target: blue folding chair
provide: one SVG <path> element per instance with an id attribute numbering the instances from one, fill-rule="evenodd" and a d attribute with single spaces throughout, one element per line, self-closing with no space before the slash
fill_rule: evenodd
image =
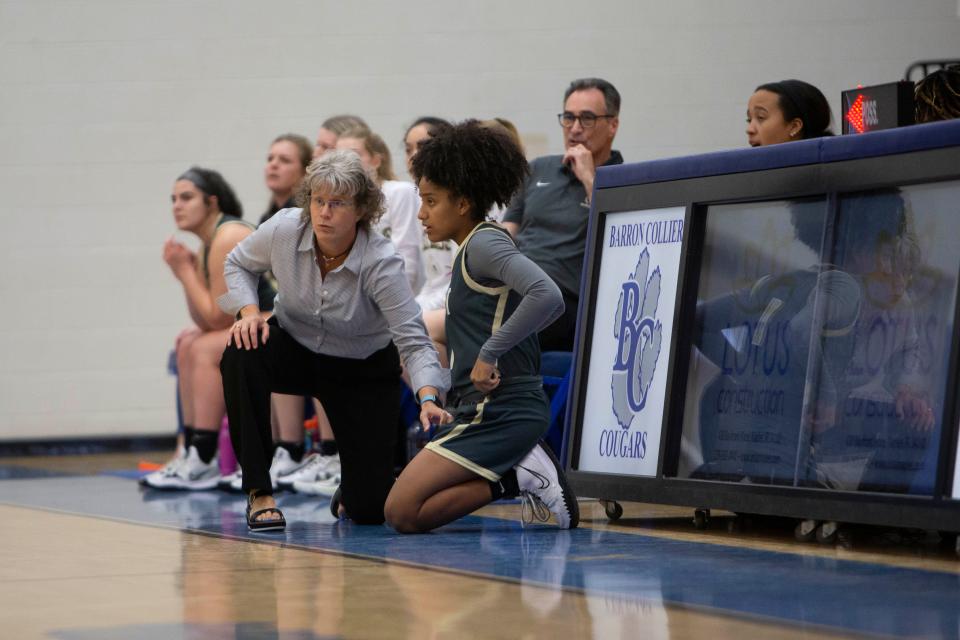
<path id="1" fill-rule="evenodd" d="M 178 434 L 183 431 L 183 420 L 182 407 L 179 388 L 179 376 L 177 362 L 176 350 L 171 350 L 168 356 L 167 369 L 168 373 L 174 376 L 177 382 L 175 386 L 176 392 L 175 400 L 176 404 L 178 426 L 177 431 Z"/>
<path id="2" fill-rule="evenodd" d="M 572 353 L 561 351 L 549 351 L 543 353 L 541 357 L 541 373 L 544 389 L 550 401 L 550 425 L 545 440 L 554 452 L 563 459 L 564 452 L 562 450 L 564 436 L 566 407 L 572 370 Z"/>

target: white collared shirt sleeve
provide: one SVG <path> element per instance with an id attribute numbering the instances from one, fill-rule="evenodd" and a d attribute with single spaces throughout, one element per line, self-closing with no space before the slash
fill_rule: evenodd
<path id="1" fill-rule="evenodd" d="M 420 200 L 415 186 L 409 183 L 397 181 L 385 181 L 382 186 L 385 197 L 387 210 L 377 227 L 392 241 L 403 261 L 403 268 L 413 293 L 419 292 L 425 279 L 423 261 L 421 253 L 423 230 L 417 216 L 420 208 Z"/>
<path id="2" fill-rule="evenodd" d="M 385 319 L 394 343 L 410 376 L 412 389 L 416 392 L 425 386 L 433 386 L 442 392 L 450 388 L 449 371 L 441 367 L 433 342 L 429 337 L 422 319 L 420 307 L 415 301 L 406 279 L 400 257 L 395 254 L 380 260 L 364 273 L 364 290 L 377 306 Z"/>

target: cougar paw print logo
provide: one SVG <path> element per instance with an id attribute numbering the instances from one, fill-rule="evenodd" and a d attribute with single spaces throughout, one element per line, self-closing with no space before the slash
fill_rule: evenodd
<path id="1" fill-rule="evenodd" d="M 634 273 L 623 284 L 617 308 L 614 329 L 614 336 L 618 342 L 612 377 L 613 412 L 622 429 L 628 429 L 635 415 L 644 408 L 661 349 L 662 333 L 662 324 L 656 317 L 661 287 L 661 272 L 657 266 L 651 275 L 649 251 L 645 248 L 640 256 Z"/>

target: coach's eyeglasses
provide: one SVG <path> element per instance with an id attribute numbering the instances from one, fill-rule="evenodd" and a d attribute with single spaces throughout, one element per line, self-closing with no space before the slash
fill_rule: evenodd
<path id="1" fill-rule="evenodd" d="M 345 200 L 337 199 L 325 200 L 320 197 L 314 197 L 313 202 L 321 209 L 325 206 L 329 206 L 331 211 L 338 211 L 344 209 L 353 205 L 355 203 L 351 200 Z"/>
<path id="2" fill-rule="evenodd" d="M 599 119 L 604 118 L 610 119 L 616 117 L 612 115 L 597 115 L 588 111 L 577 115 L 571 112 L 565 112 L 558 114 L 558 121 L 563 128 L 571 128 L 578 119 L 582 127 L 585 129 L 593 128 Z"/>

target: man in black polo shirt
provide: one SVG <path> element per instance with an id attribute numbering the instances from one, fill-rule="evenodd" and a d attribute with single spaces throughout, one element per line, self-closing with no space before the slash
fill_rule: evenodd
<path id="1" fill-rule="evenodd" d="M 565 153 L 561 155 L 539 157 L 531 163 L 531 174 L 504 215 L 504 225 L 515 238 L 521 251 L 543 269 L 558 285 L 563 295 L 566 308 L 562 316 L 539 334 L 541 350 L 572 351 L 590 204 L 596 167 L 623 163 L 623 157 L 611 148 L 619 123 L 620 95 L 612 84 L 599 78 L 586 78 L 573 81 L 565 92 L 563 112 L 557 117 L 563 129 Z"/>

